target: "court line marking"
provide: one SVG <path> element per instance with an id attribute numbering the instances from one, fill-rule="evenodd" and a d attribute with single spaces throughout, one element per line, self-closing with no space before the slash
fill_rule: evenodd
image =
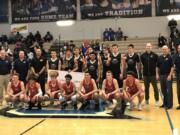
<path id="1" fill-rule="evenodd" d="M 175 133 L 173 132 L 177 130 L 175 129 L 171 118 L 167 109 L 165 107 L 164 109 L 168 120 L 169 126 L 170 124 L 171 131 L 173 135 L 178 135 L 177 133 L 173 134 Z M 163 103 L 164 97 L 161 90 L 159 90 L 159 92 Z"/>
<path id="2" fill-rule="evenodd" d="M 46 119 L 47 118 L 43 119 L 34 125 L 30 127 L 21 133 L 19 134 L 22 135 L 23 135 L 31 130 L 42 123 L 46 120 Z"/>

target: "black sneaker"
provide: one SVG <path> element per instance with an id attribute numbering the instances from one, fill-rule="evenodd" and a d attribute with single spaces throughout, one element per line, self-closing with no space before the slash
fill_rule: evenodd
<path id="1" fill-rule="evenodd" d="M 62 110 L 66 109 L 67 105 L 67 103 L 65 102 L 61 104 L 61 108 Z"/>
<path id="2" fill-rule="evenodd" d="M 29 103 L 29 105 L 27 109 L 25 110 L 32 110 L 32 107 L 35 105 L 33 103 Z"/>
<path id="3" fill-rule="evenodd" d="M 42 103 L 38 103 L 37 108 L 38 106 L 38 110 L 41 110 L 42 109 L 41 104 Z"/>
<path id="4" fill-rule="evenodd" d="M 81 107 L 78 109 L 83 111 L 86 110 L 88 105 L 89 105 L 87 101 L 83 102 Z"/>
<path id="5" fill-rule="evenodd" d="M 164 104 L 160 106 L 160 108 L 164 108 L 165 107 Z"/>
<path id="6" fill-rule="evenodd" d="M 73 106 L 74 110 L 77 110 L 77 104 L 74 104 Z"/>
<path id="7" fill-rule="evenodd" d="M 172 109 L 172 107 L 165 107 L 166 110 Z"/>
<path id="8" fill-rule="evenodd" d="M 93 110 L 98 111 L 99 111 L 99 104 L 96 103 L 95 105 L 95 109 Z"/>
<path id="9" fill-rule="evenodd" d="M 175 109 L 180 110 L 180 105 Z"/>

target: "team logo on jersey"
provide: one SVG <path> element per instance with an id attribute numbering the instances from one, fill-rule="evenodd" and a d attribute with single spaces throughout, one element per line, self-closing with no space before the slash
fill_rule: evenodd
<path id="1" fill-rule="evenodd" d="M 112 61 L 113 64 L 118 64 L 118 62 L 119 62 L 117 58 L 113 58 Z"/>
<path id="2" fill-rule="evenodd" d="M 92 65 L 90 66 L 89 67 L 89 71 L 95 71 L 95 67 Z"/>
<path id="3" fill-rule="evenodd" d="M 128 59 L 127 64 L 129 65 L 133 65 L 135 63 L 133 59 Z"/>

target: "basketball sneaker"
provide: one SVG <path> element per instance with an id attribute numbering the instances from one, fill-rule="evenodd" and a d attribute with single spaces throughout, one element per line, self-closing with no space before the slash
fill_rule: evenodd
<path id="1" fill-rule="evenodd" d="M 142 106 L 139 102 L 138 106 L 138 110 L 141 111 L 142 110 Z"/>
<path id="2" fill-rule="evenodd" d="M 158 107 L 159 107 L 159 101 L 155 101 L 155 106 Z"/>

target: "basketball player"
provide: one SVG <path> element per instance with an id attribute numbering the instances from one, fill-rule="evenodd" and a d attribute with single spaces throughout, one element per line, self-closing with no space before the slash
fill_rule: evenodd
<path id="1" fill-rule="evenodd" d="M 127 66 L 126 71 L 128 72 L 129 71 L 133 71 L 135 73 L 135 77 L 138 78 L 138 74 L 140 70 L 140 59 L 138 55 L 138 53 L 137 55 L 134 51 L 134 46 L 135 45 L 132 44 L 128 45 L 128 55 L 127 53 L 125 57 L 124 57 L 126 61 L 126 64 L 125 65 Z"/>
<path id="2" fill-rule="evenodd" d="M 12 76 L 12 78 L 10 82 L 8 83 L 7 90 L 7 96 L 6 94 L 5 98 L 7 102 L 11 102 L 14 104 L 12 104 L 13 106 L 17 104 L 14 103 L 21 101 L 24 101 L 25 97 L 24 95 L 25 89 L 24 84 L 23 82 L 19 80 L 19 75 L 18 73 L 14 73 Z"/>
<path id="3" fill-rule="evenodd" d="M 76 98 L 76 88 L 75 84 L 70 80 L 72 80 L 72 76 L 69 74 L 68 73 L 65 77 L 66 81 L 67 82 L 63 83 L 62 88 L 62 94 L 59 99 L 60 99 L 60 102 L 63 107 L 61 108 L 65 108 L 67 104 L 67 101 L 72 101 L 74 108 L 75 109 L 77 109 Z"/>
<path id="4" fill-rule="evenodd" d="M 46 67 L 47 65 L 47 70 L 51 69 L 52 70 L 61 70 L 61 61 L 57 58 L 57 54 L 56 51 L 52 50 L 51 51 L 51 57 L 48 61 L 47 59 L 47 63 Z"/>
<path id="5" fill-rule="evenodd" d="M 124 83 L 122 83 L 124 68 L 123 66 L 125 65 L 122 63 L 121 54 L 119 52 L 118 46 L 117 44 L 113 44 L 112 47 L 112 53 L 108 59 L 107 61 L 107 65 L 109 65 L 110 69 L 111 73 L 112 71 L 113 76 L 118 82 L 119 87 L 122 88 L 122 84 Z"/>
<path id="6" fill-rule="evenodd" d="M 83 68 L 83 58 L 84 60 L 83 56 L 80 55 L 80 49 L 77 47 L 75 47 L 74 50 L 74 62 L 76 66 L 76 70 L 75 68 L 74 72 L 82 72 Z"/>
<path id="7" fill-rule="evenodd" d="M 123 82 L 124 97 L 126 101 L 127 100 L 129 103 L 130 101 L 130 109 L 134 108 L 133 107 L 134 101 L 135 97 L 138 97 L 138 110 L 140 111 L 142 110 L 142 106 L 141 104 L 144 98 L 144 91 L 138 79 L 135 78 L 135 73 L 131 71 L 127 72 L 127 77 Z"/>
<path id="8" fill-rule="evenodd" d="M 36 80 L 37 79 L 33 76 L 30 76 L 28 80 L 28 83 L 26 85 L 26 91 L 27 95 L 26 102 L 29 103 L 29 107 L 28 110 L 31 110 L 33 106 L 37 103 L 38 110 L 39 109 L 41 109 L 42 91 L 40 85 Z"/>
<path id="9" fill-rule="evenodd" d="M 71 50 L 67 49 L 65 53 L 65 56 L 62 61 L 62 70 L 68 71 L 71 72 L 69 71 L 73 71 L 77 68 L 75 66 L 77 65 L 74 64 L 74 60 Z"/>
<path id="10" fill-rule="evenodd" d="M 97 59 L 96 57 L 96 53 L 95 52 L 91 52 L 89 56 L 89 58 L 91 59 L 87 60 L 87 62 L 85 66 L 93 79 L 98 83 L 100 79 L 100 63 Z"/>
<path id="11" fill-rule="evenodd" d="M 98 103 L 97 99 L 98 97 L 98 90 L 94 79 L 92 79 L 90 74 L 89 72 L 85 72 L 85 74 L 84 78 L 80 84 L 78 94 L 79 92 L 78 98 L 81 102 L 82 101 L 85 106 L 88 104 L 85 104 L 89 102 L 87 101 L 94 100 L 96 101 L 96 106 Z"/>
<path id="12" fill-rule="evenodd" d="M 55 99 L 59 100 L 59 97 L 62 89 L 61 86 L 60 81 L 57 80 L 58 74 L 58 72 L 56 71 L 52 71 L 49 73 L 50 79 L 47 84 L 46 94 L 44 96 L 44 100 L 49 100 L 51 101 L 50 104 L 53 105 L 55 100 Z"/>
<path id="13" fill-rule="evenodd" d="M 103 49 L 103 53 L 101 57 L 102 65 L 103 69 L 102 74 L 102 78 L 103 80 L 106 79 L 106 72 L 110 70 L 110 68 L 108 64 L 107 65 L 108 58 L 111 58 L 109 57 L 110 55 L 109 51 L 107 47 L 104 47 Z"/>
<path id="14" fill-rule="evenodd" d="M 100 97 L 104 99 L 105 100 L 111 101 L 113 99 L 119 100 L 122 94 L 120 94 L 120 92 L 117 80 L 113 78 L 112 72 L 111 71 L 107 71 L 106 74 L 106 79 L 104 79 L 102 86 L 102 91 L 100 93 Z"/>

